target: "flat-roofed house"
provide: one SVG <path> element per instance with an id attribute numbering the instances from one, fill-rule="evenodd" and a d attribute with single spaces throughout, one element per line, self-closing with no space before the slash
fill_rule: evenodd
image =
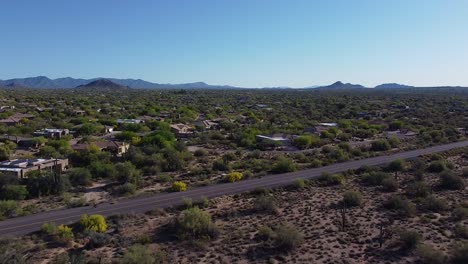
<path id="1" fill-rule="evenodd" d="M 46 128 L 44 129 L 35 131 L 34 133 L 33 131 L 33 136 L 37 137 L 42 136 L 46 138 L 52 138 L 59 139 L 63 136 L 67 135 L 71 132 L 67 129 L 62 129 L 50 128 Z"/>
<path id="2" fill-rule="evenodd" d="M 26 178 L 28 172 L 40 170 L 47 170 L 54 171 L 59 173 L 66 170 L 68 163 L 68 159 L 43 159 L 39 158 L 37 159 L 18 159 L 0 162 L 0 171 L 2 174 L 13 175 L 19 178 Z"/>
<path id="3" fill-rule="evenodd" d="M 117 156 L 121 156 L 127 152 L 130 146 L 129 144 L 125 142 L 115 141 L 102 141 L 98 142 L 95 142 L 87 144 L 76 144 L 72 146 L 72 149 L 78 152 L 83 152 L 89 149 L 90 146 L 93 145 L 97 147 L 102 151 L 106 151 L 111 153 Z"/>

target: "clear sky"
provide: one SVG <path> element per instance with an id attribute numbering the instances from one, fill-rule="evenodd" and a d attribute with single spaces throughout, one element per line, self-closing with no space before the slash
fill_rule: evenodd
<path id="1" fill-rule="evenodd" d="M 105 77 L 126 78 L 138 78 L 161 83 L 180 83 L 202 81 L 212 84 L 225 84 L 248 87 L 283 86 L 299 87 L 328 84 L 338 80 L 372 86 L 382 83 L 395 82 L 413 85 L 468 85 L 468 1 L 462 0 L 284 0 L 59 0 L 0 0 L 0 79 L 43 75 L 53 78 L 69 76 L 79 78 Z"/>

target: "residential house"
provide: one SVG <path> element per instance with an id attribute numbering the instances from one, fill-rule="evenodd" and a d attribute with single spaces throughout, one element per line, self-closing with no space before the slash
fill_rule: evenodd
<path id="1" fill-rule="evenodd" d="M 7 140 L 15 143 L 18 147 L 23 148 L 38 148 L 41 146 L 46 145 L 44 144 L 38 144 L 36 140 L 34 138 L 30 137 L 25 137 L 9 135 L 5 135 L 0 137 L 0 140 Z"/>
<path id="2" fill-rule="evenodd" d="M 178 138 L 188 138 L 192 136 L 193 134 L 193 128 L 190 126 L 184 124 L 180 124 L 171 124 L 170 126 L 171 132 L 173 132 L 176 136 Z"/>
<path id="3" fill-rule="evenodd" d="M 144 123 L 144 121 L 140 119 L 118 119 L 116 120 L 117 124 L 137 124 Z"/>
<path id="4" fill-rule="evenodd" d="M 86 111 L 82 110 L 73 110 L 73 114 L 76 116 L 82 116 L 86 115 Z"/>
<path id="5" fill-rule="evenodd" d="M 115 141 L 103 141 L 99 142 L 95 142 L 88 144 L 76 144 L 72 146 L 73 151 L 82 152 L 88 150 L 91 145 L 95 146 L 101 150 L 99 151 L 104 151 L 109 152 L 117 156 L 121 156 L 126 153 L 129 149 L 130 145 L 129 144 L 125 142 Z"/>
<path id="6" fill-rule="evenodd" d="M 15 114 L 7 118 L 3 119 L 0 120 L 0 124 L 4 124 L 8 126 L 13 126 L 19 124 L 20 124 L 23 119 L 27 119 L 29 120 L 35 117 L 34 116 L 34 115 L 18 113 Z"/>
<path id="7" fill-rule="evenodd" d="M 62 129 L 50 128 L 46 128 L 44 129 L 35 131 L 34 133 L 33 131 L 33 136 L 38 137 L 42 136 L 42 137 L 54 139 L 59 139 L 66 135 L 67 135 L 71 132 L 67 129 Z"/>
<path id="8" fill-rule="evenodd" d="M 68 159 L 43 159 L 18 159 L 0 162 L 0 171 L 3 174 L 16 176 L 18 178 L 26 178 L 27 176 L 26 174 L 31 171 L 43 170 L 47 170 L 54 171 L 58 173 L 65 171 L 68 165 Z"/>

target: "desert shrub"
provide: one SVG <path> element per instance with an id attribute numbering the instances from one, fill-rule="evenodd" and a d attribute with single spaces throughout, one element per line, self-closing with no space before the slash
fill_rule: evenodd
<path id="1" fill-rule="evenodd" d="M 194 156 L 198 157 L 202 157 L 208 155 L 208 152 L 206 150 L 202 149 L 198 149 L 194 152 Z"/>
<path id="2" fill-rule="evenodd" d="M 457 224 L 454 229 L 454 233 L 457 237 L 465 239 L 468 239 L 468 228 L 465 226 L 461 224 Z"/>
<path id="3" fill-rule="evenodd" d="M 399 233 L 399 241 L 401 245 L 401 248 L 405 250 L 411 250 L 416 248 L 422 239 L 422 236 L 418 232 L 409 230 L 401 230 Z"/>
<path id="4" fill-rule="evenodd" d="M 161 175 L 157 175 L 155 180 L 158 182 L 159 182 L 163 183 L 172 181 L 172 177 L 170 175 L 166 174 L 159 174 Z"/>
<path id="5" fill-rule="evenodd" d="M 116 172 L 115 177 L 118 182 L 122 184 L 128 183 L 132 183 L 133 184 L 138 185 L 141 179 L 141 172 L 138 170 L 136 168 L 131 162 L 127 161 L 128 162 L 121 163 L 117 163 L 115 166 L 115 170 Z"/>
<path id="6" fill-rule="evenodd" d="M 345 179 L 343 175 L 341 174 L 333 174 L 323 173 L 318 179 L 318 181 L 322 184 L 326 186 L 338 185 L 342 185 L 345 183 Z"/>
<path id="7" fill-rule="evenodd" d="M 394 196 L 384 202 L 384 208 L 397 212 L 399 215 L 404 216 L 413 216 L 416 212 L 416 208 L 414 204 L 410 201 L 407 199 L 405 199 L 400 196 Z"/>
<path id="8" fill-rule="evenodd" d="M 92 232 L 90 232 L 88 238 L 89 236 L 89 240 L 86 246 L 89 249 L 99 248 L 106 245 L 110 242 L 111 239 L 109 235 L 104 233 Z"/>
<path id="9" fill-rule="evenodd" d="M 384 179 L 381 184 L 382 186 L 382 190 L 386 192 L 393 192 L 397 190 L 398 188 L 398 182 L 393 178 L 386 178 L 388 179 Z"/>
<path id="10" fill-rule="evenodd" d="M 363 197 L 361 193 L 358 191 L 348 191 L 343 195 L 343 199 L 342 202 L 347 206 L 351 206 L 351 207 L 355 206 L 359 206 L 361 205 L 363 201 Z"/>
<path id="11" fill-rule="evenodd" d="M 461 205 L 459 205 L 454 209 L 452 213 L 452 217 L 456 220 L 460 221 L 461 220 L 468 219 L 468 207 L 465 207 Z"/>
<path id="12" fill-rule="evenodd" d="M 429 185 L 422 181 L 418 181 L 412 184 L 411 184 L 407 191 L 410 196 L 415 197 L 427 197 L 431 192 L 431 188 Z"/>
<path id="13" fill-rule="evenodd" d="M 277 226 L 274 231 L 274 239 L 278 247 L 285 250 L 291 250 L 298 247 L 299 245 L 303 243 L 304 239 L 304 235 L 298 230 L 298 228 L 291 224 L 283 224 L 278 226 Z"/>
<path id="14" fill-rule="evenodd" d="M 447 209 L 447 203 L 443 200 L 431 195 L 431 196 L 426 197 L 422 202 L 422 207 L 426 210 L 433 212 L 439 212 Z"/>
<path id="15" fill-rule="evenodd" d="M 464 168 L 462 170 L 462 175 L 464 178 L 468 178 L 468 167 Z"/>
<path id="16" fill-rule="evenodd" d="M 214 238 L 217 234 L 217 229 L 211 219 L 210 215 L 197 207 L 193 207 L 188 209 L 183 210 L 176 220 L 176 235 L 180 240 L 191 239 L 199 239 Z"/>
<path id="17" fill-rule="evenodd" d="M 41 227 L 41 232 L 48 235 L 55 235 L 57 232 L 57 227 L 55 223 L 44 223 Z"/>
<path id="18" fill-rule="evenodd" d="M 454 190 L 462 190 L 465 188 L 465 184 L 462 178 L 451 171 L 446 170 L 448 171 L 441 172 L 439 176 L 440 178 L 440 186 L 445 189 Z"/>
<path id="19" fill-rule="evenodd" d="M 57 231 L 55 235 L 55 240 L 60 243 L 64 244 L 68 244 L 69 243 L 74 239 L 74 235 L 71 227 L 69 227 L 65 225 L 60 225 L 57 227 Z"/>
<path id="20" fill-rule="evenodd" d="M 134 184 L 130 183 L 127 183 L 119 185 L 114 188 L 114 192 L 118 195 L 122 195 L 124 196 L 131 195 L 135 194 L 136 190 L 136 186 Z"/>
<path id="21" fill-rule="evenodd" d="M 293 186 L 297 189 L 303 189 L 306 185 L 306 183 L 304 179 L 296 179 L 293 184 Z"/>
<path id="22" fill-rule="evenodd" d="M 67 174 L 69 178 L 70 182 L 73 186 L 88 186 L 92 185 L 92 176 L 90 172 L 87 168 L 74 168 L 67 171 Z"/>
<path id="23" fill-rule="evenodd" d="M 205 208 L 209 206 L 210 202 L 208 198 L 206 196 L 202 196 L 198 202 L 197 203 L 201 208 Z"/>
<path id="24" fill-rule="evenodd" d="M 25 185 L 16 185 L 8 184 L 3 186 L 0 190 L 0 199 L 5 200 L 24 200 L 28 195 L 29 194 Z"/>
<path id="25" fill-rule="evenodd" d="M 54 263 L 57 264 L 84 264 L 88 263 L 86 257 L 86 255 L 82 252 L 76 253 L 72 252 L 72 253 L 63 252 L 57 256 Z"/>
<path id="26" fill-rule="evenodd" d="M 75 198 L 70 198 L 67 202 L 66 204 L 68 208 L 72 208 L 81 207 L 85 206 L 87 204 L 87 200 L 86 197 L 82 196 L 81 197 Z"/>
<path id="27" fill-rule="evenodd" d="M 187 208 L 192 208 L 193 206 L 193 200 L 190 198 L 184 197 L 182 200 L 182 201 L 184 208 L 189 209 Z"/>
<path id="28" fill-rule="evenodd" d="M 439 173 L 447 169 L 447 165 L 445 161 L 441 160 L 434 160 L 436 161 L 432 161 L 429 166 L 428 169 L 429 172 Z"/>
<path id="29" fill-rule="evenodd" d="M 371 150 L 376 151 L 383 151 L 390 150 L 391 148 L 391 146 L 389 142 L 385 139 L 378 139 L 380 140 L 376 140 L 371 143 Z"/>
<path id="30" fill-rule="evenodd" d="M 432 247 L 427 245 L 421 244 L 417 246 L 416 251 L 416 255 L 419 259 L 419 261 L 423 264 L 442 264 L 446 263 L 446 257 L 443 252 Z"/>
<path id="31" fill-rule="evenodd" d="M 273 173 L 284 173 L 296 171 L 296 166 L 293 161 L 287 158 L 280 157 L 273 165 L 272 170 Z"/>
<path id="32" fill-rule="evenodd" d="M 28 258 L 31 254 L 27 252 L 28 248 L 25 245 L 25 243 L 18 239 L 2 238 L 4 239 L 0 239 L 0 263 L 5 264 L 24 264 L 29 263 Z"/>
<path id="33" fill-rule="evenodd" d="M 273 196 L 267 195 L 261 195 L 255 198 L 255 207 L 257 211 L 262 212 L 276 213 L 278 209 L 277 206 L 276 201 Z"/>
<path id="34" fill-rule="evenodd" d="M 7 200 L 3 200 L 5 201 L 0 201 L 0 219 L 7 218 L 5 217 L 10 217 L 16 211 L 18 207 L 17 203 L 15 201 Z"/>
<path id="35" fill-rule="evenodd" d="M 451 251 L 450 262 L 454 264 L 464 264 L 468 263 L 468 241 L 464 241 L 460 242 L 454 244 L 456 245 L 453 246 Z"/>
<path id="36" fill-rule="evenodd" d="M 79 222 L 81 227 L 86 231 L 92 231 L 102 233 L 106 231 L 107 229 L 107 225 L 104 216 L 96 214 L 87 216 L 89 215 L 83 214 L 85 215 L 82 215 Z"/>
<path id="37" fill-rule="evenodd" d="M 242 173 L 238 172 L 232 172 L 226 175 L 226 179 L 227 181 L 232 183 L 233 182 L 240 181 L 243 177 Z"/>
<path id="38" fill-rule="evenodd" d="M 387 173 L 380 171 L 372 171 L 368 173 L 364 173 L 362 176 L 362 180 L 364 184 L 371 186 L 376 186 L 381 185 L 384 180 L 392 177 Z"/>
<path id="39" fill-rule="evenodd" d="M 260 240 L 265 241 L 270 239 L 273 238 L 274 234 L 274 232 L 270 227 L 266 226 L 261 226 L 263 227 L 260 227 L 256 235 L 256 237 Z"/>
<path id="40" fill-rule="evenodd" d="M 180 181 L 175 181 L 172 185 L 172 190 L 176 192 L 180 192 L 188 190 L 187 189 L 187 187 L 185 183 Z"/>
<path id="41" fill-rule="evenodd" d="M 154 252 L 147 247 L 139 244 L 137 244 L 128 248 L 124 255 L 120 260 L 119 263 L 124 264 L 161 264 L 166 262 L 167 258 L 167 254 L 164 252 Z"/>

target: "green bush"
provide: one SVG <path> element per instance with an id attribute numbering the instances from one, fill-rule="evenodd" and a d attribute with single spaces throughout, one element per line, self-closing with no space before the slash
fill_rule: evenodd
<path id="1" fill-rule="evenodd" d="M 390 150 L 391 148 L 391 146 L 389 142 L 385 139 L 378 139 L 380 140 L 376 140 L 371 143 L 371 150 L 376 151 L 383 151 Z"/>
<path id="2" fill-rule="evenodd" d="M 462 242 L 458 242 L 453 246 L 451 251 L 450 262 L 454 264 L 464 264 L 468 263 L 468 241 L 460 241 Z"/>
<path id="3" fill-rule="evenodd" d="M 261 195 L 255 198 L 255 207 L 257 211 L 263 212 L 276 213 L 278 209 L 277 206 L 276 201 L 273 196 L 267 195 Z"/>
<path id="4" fill-rule="evenodd" d="M 56 241 L 63 244 L 67 244 L 69 243 L 74 239 L 74 235 L 72 231 L 72 228 L 65 225 L 59 225 L 57 228 L 57 233 L 56 231 L 55 237 Z"/>
<path id="5" fill-rule="evenodd" d="M 411 184 L 407 191 L 410 196 L 415 197 L 427 197 L 431 192 L 431 188 L 429 185 L 422 181 L 418 181 L 412 184 Z"/>
<path id="6" fill-rule="evenodd" d="M 256 237 L 260 240 L 265 241 L 270 239 L 273 238 L 274 234 L 274 232 L 270 227 L 266 226 L 261 226 L 263 227 L 260 227 L 256 235 Z"/>
<path id="7" fill-rule="evenodd" d="M 124 264 L 159 264 L 166 263 L 167 259 L 167 254 L 164 252 L 154 252 L 147 247 L 139 244 L 137 244 L 128 248 L 124 255 L 120 260 L 119 263 Z"/>
<path id="8" fill-rule="evenodd" d="M 127 196 L 128 195 L 132 195 L 136 193 L 136 187 L 134 184 L 130 183 L 127 183 L 119 185 L 114 188 L 114 192 L 119 195 Z"/>
<path id="9" fill-rule="evenodd" d="M 468 219 L 468 207 L 462 206 L 464 205 L 459 205 L 453 210 L 452 215 L 452 216 L 455 220 L 460 221 L 466 219 Z"/>
<path id="10" fill-rule="evenodd" d="M 386 178 L 388 179 L 384 179 L 381 184 L 382 186 L 382 190 L 386 192 L 396 192 L 394 191 L 398 190 L 398 186 L 399 186 L 397 181 L 393 178 Z"/>
<path id="11" fill-rule="evenodd" d="M 107 225 L 104 216 L 96 214 L 87 216 L 89 215 L 83 214 L 85 215 L 82 215 L 79 222 L 84 231 L 90 231 L 102 233 L 106 231 L 107 229 Z"/>
<path id="12" fill-rule="evenodd" d="M 238 181 L 242 180 L 243 176 L 243 174 L 239 172 L 232 172 L 226 175 L 226 179 L 227 181 L 232 183 Z"/>
<path id="13" fill-rule="evenodd" d="M 89 236 L 88 234 L 89 240 L 86 246 L 89 249 L 99 248 L 109 244 L 110 240 L 111 242 L 111 237 L 107 234 L 104 233 L 90 232 Z"/>
<path id="14" fill-rule="evenodd" d="M 304 240 L 304 236 L 294 225 L 290 224 L 284 224 L 277 226 L 274 231 L 274 239 L 278 247 L 285 250 L 291 250 L 296 248 L 301 244 L 302 244 Z"/>
<path id="15" fill-rule="evenodd" d="M 399 196 L 394 196 L 384 202 L 384 208 L 397 212 L 399 215 L 408 217 L 413 216 L 416 212 L 416 208 L 414 204 L 410 201 Z"/>
<path id="16" fill-rule="evenodd" d="M 18 207 L 16 202 L 15 201 L 7 200 L 3 200 L 5 201 L 0 201 L 0 219 L 12 216 L 14 214 Z"/>
<path id="17" fill-rule="evenodd" d="M 357 191 L 347 191 L 343 196 L 343 203 L 347 206 L 353 207 L 355 206 L 359 206 L 361 205 L 363 201 L 363 197 L 361 193 Z"/>
<path id="18" fill-rule="evenodd" d="M 429 172 L 439 173 L 447 169 L 447 165 L 445 161 L 441 160 L 434 160 L 436 161 L 432 161 L 429 166 L 428 169 Z"/>
<path id="19" fill-rule="evenodd" d="M 364 184 L 371 186 L 377 186 L 381 185 L 384 180 L 392 177 L 387 173 L 379 171 L 371 171 L 373 172 L 365 173 L 362 176 L 362 180 Z"/>
<path id="20" fill-rule="evenodd" d="M 175 181 L 172 185 L 172 190 L 176 192 L 180 192 L 188 190 L 187 189 L 187 185 L 183 182 L 179 181 Z"/>
<path id="21" fill-rule="evenodd" d="M 296 179 L 293 184 L 296 189 L 303 189 L 306 185 L 306 181 L 303 179 Z"/>
<path id="22" fill-rule="evenodd" d="M 176 220 L 176 233 L 177 237 L 181 240 L 192 239 L 201 239 L 212 238 L 217 235 L 217 229 L 211 219 L 210 215 L 197 207 L 193 207 L 188 209 L 183 210 Z"/>
<path id="23" fill-rule="evenodd" d="M 0 190 L 0 199 L 5 200 L 25 200 L 28 195 L 29 194 L 25 185 L 14 185 L 8 184 L 3 186 Z"/>
<path id="24" fill-rule="evenodd" d="M 399 240 L 401 244 L 401 248 L 405 250 L 411 250 L 416 248 L 422 239 L 422 235 L 415 231 L 405 230 L 401 230 L 399 233 Z"/>
<path id="25" fill-rule="evenodd" d="M 296 166 L 292 160 L 282 157 L 281 157 L 273 164 L 272 171 L 274 173 L 284 173 L 296 171 Z"/>
<path id="26" fill-rule="evenodd" d="M 447 203 L 443 200 L 431 195 L 425 198 L 422 203 L 422 206 L 425 210 L 433 212 L 440 212 L 447 209 Z"/>
<path id="27" fill-rule="evenodd" d="M 461 224 L 457 224 L 454 229 L 454 234 L 459 238 L 468 239 L 468 228 L 465 226 Z"/>
<path id="28" fill-rule="evenodd" d="M 416 255 L 419 259 L 419 261 L 423 264 L 442 264 L 446 263 L 446 257 L 443 252 L 432 247 L 427 245 L 421 244 L 416 248 Z"/>
<path id="29" fill-rule="evenodd" d="M 327 173 L 323 173 L 318 179 L 318 181 L 322 184 L 326 186 L 338 185 L 342 185 L 345 183 L 345 179 L 343 175 L 341 174 L 334 174 L 332 175 Z"/>
<path id="30" fill-rule="evenodd" d="M 440 186 L 445 189 L 454 190 L 462 190 L 465 188 L 465 184 L 462 178 L 451 171 L 446 170 L 439 174 L 440 180 Z"/>
<path id="31" fill-rule="evenodd" d="M 48 235 L 53 235 L 57 234 L 57 225 L 56 227 L 55 223 L 44 223 L 41 227 L 41 232 L 42 232 Z"/>

